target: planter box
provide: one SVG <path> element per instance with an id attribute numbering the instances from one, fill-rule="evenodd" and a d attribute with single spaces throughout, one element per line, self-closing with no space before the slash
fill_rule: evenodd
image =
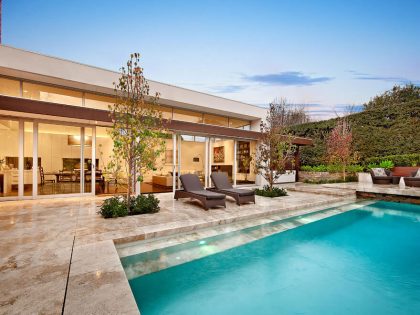
<path id="1" fill-rule="evenodd" d="M 290 183 L 295 182 L 296 174 L 295 176 L 296 172 L 295 170 L 289 170 L 284 174 L 280 175 L 280 176 L 275 182 L 275 184 L 288 183 Z M 261 176 L 257 176 L 259 177 L 259 181 L 258 179 L 257 184 L 263 186 L 269 183 Z"/>
<path id="2" fill-rule="evenodd" d="M 299 174 L 299 182 L 310 181 L 332 180 L 338 180 L 342 179 L 342 173 L 338 173 L 320 172 L 312 172 L 300 171 Z"/>
<path id="3" fill-rule="evenodd" d="M 369 173 L 358 173 L 358 182 L 361 183 L 372 183 L 372 181 L 371 174 Z"/>
<path id="4" fill-rule="evenodd" d="M 395 167 L 391 170 L 393 174 L 393 175 L 398 176 L 407 177 L 411 177 L 411 173 L 418 170 L 419 168 L 419 166 L 415 167 L 397 167 L 399 166 Z"/>

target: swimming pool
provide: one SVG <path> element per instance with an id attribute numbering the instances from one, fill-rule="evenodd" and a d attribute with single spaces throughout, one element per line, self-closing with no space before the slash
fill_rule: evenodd
<path id="1" fill-rule="evenodd" d="M 418 314 L 420 309 L 420 206 L 379 201 L 363 207 L 307 224 L 236 247 L 155 272 L 132 278 L 129 282 L 142 315 L 159 314 Z M 212 243 L 210 239 L 194 243 L 205 247 Z M 121 258 L 125 268 L 133 257 Z M 189 245 L 179 245 L 180 252 Z M 139 260 L 148 257 L 139 255 Z M 177 251 L 176 245 L 170 252 Z"/>

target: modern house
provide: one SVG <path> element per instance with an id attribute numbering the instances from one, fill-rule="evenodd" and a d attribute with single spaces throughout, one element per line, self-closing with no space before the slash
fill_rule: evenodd
<path id="1" fill-rule="evenodd" d="M 115 101 L 113 83 L 118 80 L 119 73 L 70 61 L 0 45 L 0 200 L 20 199 L 82 194 L 106 194 L 120 191 L 116 173 L 110 166 L 113 144 L 107 132 L 111 122 L 107 106 Z M 255 152 L 259 135 L 259 124 L 266 114 L 266 109 L 248 104 L 149 80 L 152 95 L 156 92 L 160 93 L 159 107 L 168 123 L 170 134 L 166 140 L 166 152 L 162 155 L 159 169 L 147 174 L 141 188 L 142 192 L 171 192 L 179 185 L 176 175 L 186 173 L 196 173 L 206 187 L 210 185 L 210 173 L 214 171 L 225 172 L 234 185 L 261 183 L 259 177 L 255 173 L 250 159 Z M 295 142 L 298 146 L 311 144 L 310 139 L 296 138 Z"/>

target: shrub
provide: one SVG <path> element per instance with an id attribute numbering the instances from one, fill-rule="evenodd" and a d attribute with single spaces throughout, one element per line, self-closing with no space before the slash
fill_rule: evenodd
<path id="1" fill-rule="evenodd" d="M 384 160 L 380 162 L 379 167 L 382 168 L 389 170 L 393 168 L 394 167 L 394 163 L 392 161 L 388 160 Z"/>
<path id="2" fill-rule="evenodd" d="M 126 204 L 125 199 L 119 196 L 115 196 L 104 200 L 104 202 L 101 206 L 99 211 L 97 212 L 100 214 L 105 218 L 114 218 L 118 217 L 127 216 L 128 212 Z"/>
<path id="3" fill-rule="evenodd" d="M 256 195 L 273 198 L 274 197 L 287 196 L 287 192 L 286 189 L 278 187 L 273 187 L 270 191 L 270 187 L 267 185 L 266 185 L 262 188 L 264 189 L 256 189 L 255 191 Z"/>
<path id="4" fill-rule="evenodd" d="M 350 173 L 357 173 L 362 172 L 364 171 L 364 167 L 360 165 L 349 165 L 347 168 L 347 172 Z"/>
<path id="5" fill-rule="evenodd" d="M 132 215 L 150 213 L 155 213 L 160 210 L 159 203 L 159 199 L 152 194 L 148 195 L 140 195 L 135 197 L 131 197 L 129 200 L 130 205 L 127 208 L 127 198 L 120 196 L 116 196 L 106 199 L 100 207 L 98 214 L 105 218 L 110 218 L 123 217 L 128 215 Z"/>
<path id="6" fill-rule="evenodd" d="M 374 168 L 378 168 L 380 167 L 379 164 L 373 163 L 371 163 L 367 165 L 366 169 L 369 170 L 373 169 Z"/>
<path id="7" fill-rule="evenodd" d="M 393 162 L 395 166 L 416 166 L 420 165 L 420 153 L 413 153 L 413 154 L 391 155 L 384 156 L 380 157 L 372 157 L 365 159 L 365 165 L 374 164 L 379 165 L 381 161 L 386 160 L 392 161 Z"/>
<path id="8" fill-rule="evenodd" d="M 146 195 L 138 195 L 137 197 L 133 199 L 131 206 L 132 207 L 131 211 L 133 215 L 136 214 L 154 213 L 158 212 L 160 208 L 159 205 L 160 200 L 153 195 L 154 194 L 152 194 Z"/>
<path id="9" fill-rule="evenodd" d="M 357 182 L 358 180 L 359 179 L 355 176 L 347 176 L 345 180 L 343 179 L 329 179 L 311 180 L 307 180 L 309 179 L 304 180 L 304 183 L 315 184 L 321 184 L 336 183 L 353 182 Z"/>

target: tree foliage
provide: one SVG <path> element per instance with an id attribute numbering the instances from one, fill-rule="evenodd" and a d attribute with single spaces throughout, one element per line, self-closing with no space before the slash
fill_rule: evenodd
<path id="1" fill-rule="evenodd" d="M 296 148 L 292 142 L 293 136 L 289 134 L 288 125 L 290 114 L 285 100 L 275 101 L 270 104 L 265 121 L 262 121 L 260 125 L 261 139 L 258 145 L 256 159 L 255 158 L 256 169 L 264 178 L 268 183 L 269 190 L 272 190 L 275 182 L 280 176 L 280 175 L 285 173 L 287 164 L 294 161 L 294 155 Z"/>
<path id="2" fill-rule="evenodd" d="M 140 54 L 136 53 L 130 55 L 130 59 L 127 61 L 126 66 L 121 68 L 120 77 L 118 83 L 114 83 L 116 96 L 116 102 L 110 108 L 110 113 L 113 124 L 110 134 L 114 144 L 114 152 L 116 156 L 124 162 L 125 172 L 127 179 L 127 200 L 130 200 L 130 194 L 135 193 L 136 182 L 142 181 L 142 176 L 146 171 L 155 169 L 156 160 L 163 151 L 165 143 L 162 135 L 164 131 L 162 118 L 162 114 L 157 108 L 159 95 L 149 96 L 149 85 L 143 74 L 143 70 L 140 66 Z"/>
<path id="3" fill-rule="evenodd" d="M 357 158 L 355 153 L 352 148 L 353 135 L 349 124 L 346 118 L 342 118 L 337 121 L 336 125 L 329 134 L 327 138 L 326 145 L 326 161 L 330 164 L 339 166 L 342 170 L 344 181 L 346 174 L 346 170 L 349 165 L 356 162 Z"/>
<path id="4" fill-rule="evenodd" d="M 408 102 L 413 101 L 420 101 L 420 87 L 412 84 L 408 84 L 404 86 L 400 86 L 396 85 L 390 90 L 380 95 L 376 96 L 367 103 L 364 104 L 364 108 L 367 109 L 382 108 L 394 105 L 395 104 L 399 104 Z"/>

